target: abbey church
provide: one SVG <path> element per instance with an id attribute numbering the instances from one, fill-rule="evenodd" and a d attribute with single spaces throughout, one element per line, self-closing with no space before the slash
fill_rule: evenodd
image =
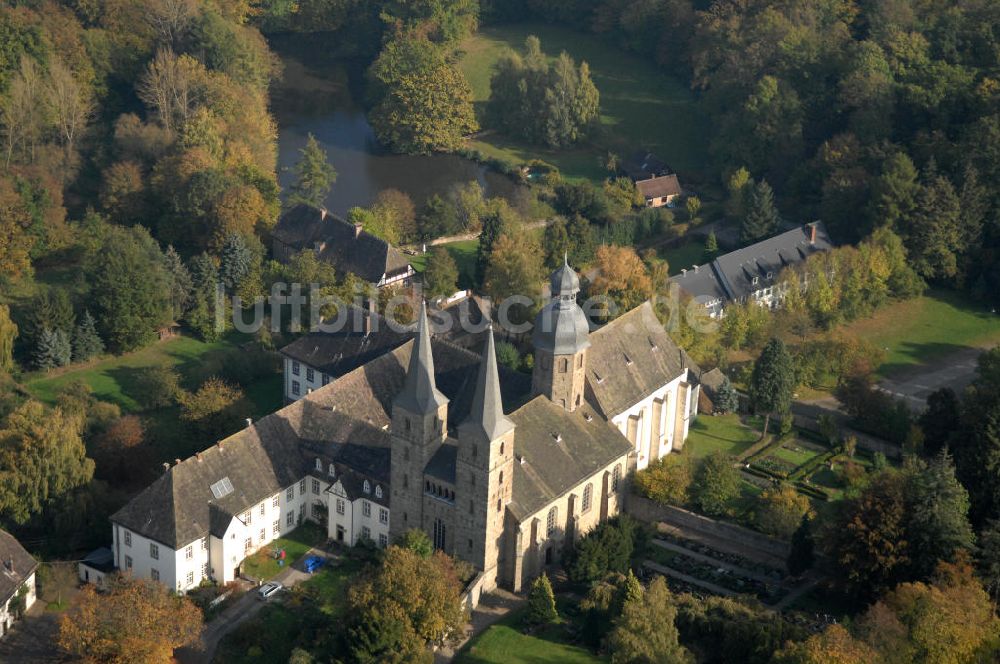
<path id="1" fill-rule="evenodd" d="M 539 312 L 533 334 L 535 361 L 531 377 L 497 365 L 492 331 L 479 355 L 433 336 L 424 307 L 420 310 L 416 338 L 368 362 L 194 456 L 165 468 L 163 475 L 112 517 L 114 560 L 119 569 L 162 582 L 182 593 L 207 578 L 223 584 L 239 574 L 242 560 L 308 519 L 324 525 L 331 539 L 351 546 L 364 539 L 383 547 L 410 528 L 424 529 L 439 549 L 470 562 L 481 572 L 484 591 L 500 585 L 518 592 L 549 563 L 558 561 L 563 547 L 621 509 L 627 475 L 682 446 L 697 404 L 696 367 L 667 335 L 648 302 L 593 332 L 576 300 L 580 280 L 567 264 L 551 275 L 552 300 Z"/>

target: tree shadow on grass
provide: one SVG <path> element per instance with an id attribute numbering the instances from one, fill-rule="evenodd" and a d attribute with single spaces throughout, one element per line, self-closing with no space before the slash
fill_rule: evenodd
<path id="1" fill-rule="evenodd" d="M 904 356 L 912 361 L 900 361 L 883 363 L 878 369 L 879 374 L 885 377 L 896 379 L 917 375 L 927 370 L 929 366 L 939 362 L 951 355 L 970 349 L 970 346 L 943 342 L 916 342 L 904 341 L 894 350 L 895 354 Z"/>

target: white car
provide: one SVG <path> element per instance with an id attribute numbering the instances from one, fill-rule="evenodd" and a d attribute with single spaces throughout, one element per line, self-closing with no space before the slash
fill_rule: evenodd
<path id="1" fill-rule="evenodd" d="M 278 594 L 283 588 L 282 584 L 275 582 L 269 582 L 262 585 L 257 591 L 258 599 L 266 600 Z"/>

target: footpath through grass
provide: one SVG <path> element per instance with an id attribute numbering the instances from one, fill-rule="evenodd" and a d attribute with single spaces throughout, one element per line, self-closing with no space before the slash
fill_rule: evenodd
<path id="1" fill-rule="evenodd" d="M 485 27 L 463 43 L 460 65 L 471 85 L 478 113 L 482 114 L 490 94 L 490 81 L 495 63 L 507 48 L 521 50 L 528 35 L 539 36 L 543 50 L 554 59 L 564 50 L 578 62 L 588 61 L 593 80 L 601 95 L 599 131 L 591 144 L 569 150 L 553 151 L 527 144 L 488 132 L 472 143 L 472 147 L 494 157 L 520 164 L 536 158 L 555 164 L 566 178 L 600 180 L 608 176 L 601 162 L 608 149 L 623 157 L 642 148 L 651 150 L 680 172 L 704 174 L 708 169 L 707 138 L 710 128 L 704 115 L 698 111 L 694 96 L 685 84 L 646 59 L 632 56 L 596 36 L 565 28 L 537 23 Z"/>
<path id="2" fill-rule="evenodd" d="M 841 329 L 848 334 L 866 339 L 887 352 L 885 360 L 877 372 L 883 376 L 889 376 L 912 367 L 939 359 L 965 348 L 986 347 L 1000 343 L 1000 316 L 972 302 L 959 293 L 932 288 L 922 297 L 893 304 L 883 308 L 870 318 L 857 321 Z"/>

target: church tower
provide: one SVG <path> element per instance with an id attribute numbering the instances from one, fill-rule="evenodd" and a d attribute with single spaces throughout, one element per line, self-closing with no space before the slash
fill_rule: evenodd
<path id="1" fill-rule="evenodd" d="M 391 416 L 391 469 L 390 473 L 391 503 L 390 535 L 394 538 L 411 528 L 422 528 L 423 476 L 426 465 L 445 439 L 447 430 L 448 399 L 436 389 L 431 343 L 431 334 L 427 317 L 426 306 L 422 301 L 420 310 L 417 335 L 413 342 L 404 386 L 393 402 Z"/>
<path id="2" fill-rule="evenodd" d="M 555 403 L 570 411 L 582 405 L 586 370 L 586 351 L 589 346 L 589 324 L 583 311 L 576 302 L 576 296 L 580 289 L 578 276 L 565 260 L 563 265 L 552 274 L 550 280 L 552 300 L 543 307 L 536 318 L 533 334 L 534 349 L 533 392 L 547 397 Z"/>
<path id="3" fill-rule="evenodd" d="M 455 545 L 455 553 L 483 571 L 485 578 L 485 589 L 496 587 L 506 507 L 512 499 L 514 444 L 515 425 L 503 413 L 493 333 L 491 327 L 481 361 L 471 409 L 468 417 L 458 426 L 458 448 L 456 464 L 456 522 L 459 527 Z"/>

